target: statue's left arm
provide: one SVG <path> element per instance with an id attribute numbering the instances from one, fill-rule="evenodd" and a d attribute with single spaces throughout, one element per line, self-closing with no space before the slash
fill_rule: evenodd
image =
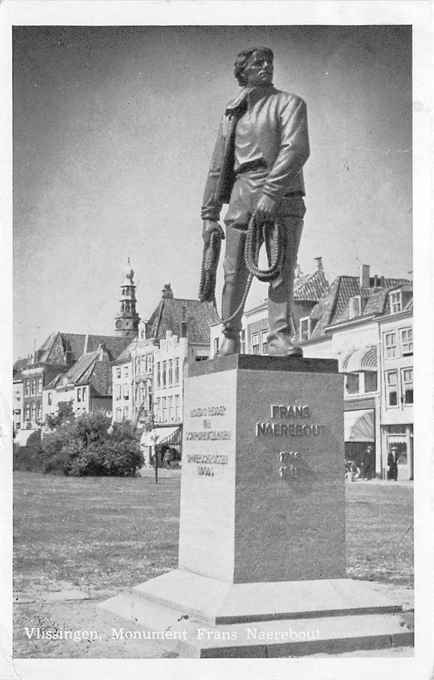
<path id="1" fill-rule="evenodd" d="M 290 185 L 293 178 L 300 172 L 310 153 L 309 145 L 306 104 L 301 98 L 290 95 L 283 104 L 280 113 L 280 132 L 281 138 L 279 152 L 266 180 L 262 192 L 278 204 Z"/>

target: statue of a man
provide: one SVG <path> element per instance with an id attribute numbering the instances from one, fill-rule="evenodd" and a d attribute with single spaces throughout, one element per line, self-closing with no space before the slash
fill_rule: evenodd
<path id="1" fill-rule="evenodd" d="M 236 316 L 224 324 L 224 339 L 218 355 L 234 354 L 240 351 L 240 335 L 243 310 L 240 306 L 248 277 L 248 271 L 243 257 L 247 226 L 253 213 L 259 222 L 280 221 L 286 233 L 286 249 L 283 266 L 277 278 L 269 284 L 268 301 L 268 318 L 269 322 L 268 355 L 301 355 L 301 348 L 292 343 L 292 316 L 294 273 L 305 211 L 304 197 L 305 191 L 302 168 L 309 155 L 307 116 L 305 102 L 298 96 L 276 89 L 273 84 L 273 53 L 269 48 L 259 47 L 241 51 L 235 60 L 234 73 L 242 89 L 240 94 L 227 105 L 220 126 L 205 189 L 201 214 L 203 222 L 203 238 L 205 245 L 209 244 L 210 235 L 215 231 L 224 239 L 224 233 L 218 221 L 223 203 L 229 204 L 225 217 L 226 233 L 226 247 L 224 263 L 224 283 L 222 299 L 222 317 L 227 320 L 240 307 Z"/>

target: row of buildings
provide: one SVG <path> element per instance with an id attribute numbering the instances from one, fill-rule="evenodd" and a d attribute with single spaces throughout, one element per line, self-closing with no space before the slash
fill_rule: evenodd
<path id="1" fill-rule="evenodd" d="M 218 350 L 221 330 L 216 312 L 212 305 L 195 300 L 175 298 L 169 283 L 164 287 L 161 298 L 149 319 L 141 322 L 136 310 L 134 273 L 129 266 L 121 287 L 120 311 L 115 320 L 115 334 L 111 336 L 53 333 L 31 357 L 17 362 L 14 367 L 14 427 L 18 440 L 24 441 L 27 433 L 44 424 L 47 415 L 55 414 L 60 403 L 70 402 L 76 414 L 104 409 L 115 421 L 130 420 L 140 429 L 152 424 L 157 443 L 180 450 L 182 434 L 183 394 L 183 369 L 186 361 L 200 361 L 215 355 Z M 295 285 L 294 334 L 303 346 L 305 357 L 330 357 L 338 359 L 340 371 L 345 374 L 344 412 L 346 456 L 365 468 L 368 475 L 386 476 L 391 452 L 397 457 L 399 479 L 413 479 L 413 347 L 412 327 L 413 297 L 411 281 L 371 275 L 369 266 L 363 265 L 358 276 L 340 275 L 329 285 L 321 259 L 317 258 L 315 271 L 307 276 L 298 271 Z M 242 353 L 267 354 L 267 306 L 266 302 L 246 311 L 243 322 Z M 142 440 L 148 444 L 146 433 Z"/>

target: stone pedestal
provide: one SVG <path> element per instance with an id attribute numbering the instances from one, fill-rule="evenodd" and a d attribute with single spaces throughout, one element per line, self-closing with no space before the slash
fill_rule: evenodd
<path id="1" fill-rule="evenodd" d="M 392 602 L 371 584 L 345 579 L 343 381 L 335 360 L 235 355 L 189 365 L 185 383 L 179 555 L 179 569 L 147 582 L 106 602 L 104 606 L 160 634 L 165 645 L 173 644 L 182 656 L 284 656 L 409 643 L 413 635 L 406 627 L 399 602 Z"/>

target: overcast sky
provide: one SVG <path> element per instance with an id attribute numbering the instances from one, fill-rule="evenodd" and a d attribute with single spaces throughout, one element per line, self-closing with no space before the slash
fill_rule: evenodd
<path id="1" fill-rule="evenodd" d="M 405 277 L 412 268 L 411 235 L 411 31 L 406 27 L 211 27 L 153 27 L 121 28 L 27 27 L 14 29 L 14 357 L 26 355 L 52 331 L 113 333 L 123 272 L 129 255 L 136 270 L 138 313 L 146 319 L 158 302 L 163 284 L 170 281 L 176 297 L 197 297 L 201 251 L 200 203 L 218 122 L 225 104 L 239 90 L 231 72 L 235 54 L 246 46 L 267 45 L 275 51 L 275 86 L 300 95 L 307 101 L 312 154 L 305 168 L 307 214 L 298 260 L 306 274 L 314 268 L 313 258 L 321 255 L 330 281 L 338 274 L 358 275 L 360 263 L 370 263 L 372 273 Z M 247 306 L 266 297 L 266 285 L 255 284 Z"/>

